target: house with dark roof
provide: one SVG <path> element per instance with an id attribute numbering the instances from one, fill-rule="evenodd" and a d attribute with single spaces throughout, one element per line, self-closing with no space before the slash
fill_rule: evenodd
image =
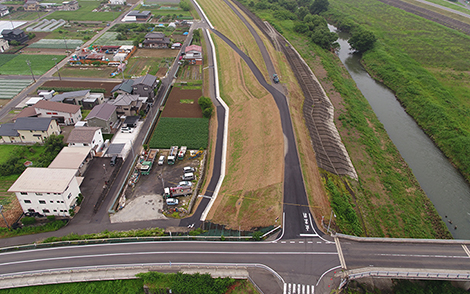
<path id="1" fill-rule="evenodd" d="M 80 107 L 79 105 L 73 105 L 62 103 L 43 100 L 37 102 L 34 106 L 36 113 L 39 117 L 50 117 L 57 120 L 59 123 L 67 125 L 73 125 L 77 122 L 81 120 L 82 117 Z"/>
<path id="2" fill-rule="evenodd" d="M 3 143 L 43 143 L 46 138 L 53 134 L 58 135 L 61 133 L 60 128 L 55 120 L 49 117 L 23 117 L 18 119 L 13 123 L 9 123 L 0 125 L 0 134 Z"/>
<path id="3" fill-rule="evenodd" d="M 80 90 L 78 91 L 65 92 L 54 96 L 48 101 L 65 103 L 75 105 L 82 105 L 84 109 L 92 109 L 96 105 L 101 104 L 104 100 L 104 93 L 91 93 L 90 90 Z"/>
<path id="4" fill-rule="evenodd" d="M 104 103 L 98 105 L 93 108 L 86 118 L 87 125 L 91 127 L 100 127 L 103 134 L 109 134 L 113 132 L 117 128 L 118 122 L 116 111 L 116 106 L 108 103 Z"/>
<path id="5" fill-rule="evenodd" d="M 0 4 L 0 17 L 2 17 L 8 14 L 9 14 L 9 10 L 8 7 L 2 4 Z"/>
<path id="6" fill-rule="evenodd" d="M 130 80 L 126 80 L 120 84 L 115 86 L 112 90 L 111 93 L 115 96 L 117 96 L 119 94 L 126 94 L 124 93 L 132 94 L 133 88 L 132 88 L 134 81 L 135 80 L 128 79 Z M 116 93 L 118 94 L 115 94 Z"/>
<path id="7" fill-rule="evenodd" d="M 137 95 L 141 97 L 147 97 L 152 101 L 155 96 L 155 94 L 154 90 L 157 86 L 159 81 L 157 80 L 156 76 L 147 74 L 147 75 L 135 79 L 134 78 L 132 87 L 133 89 L 132 94 Z"/>
<path id="8" fill-rule="evenodd" d="M 67 140 L 68 147 L 78 147 L 91 146 L 92 156 L 99 152 L 104 142 L 101 129 L 100 127 L 76 127 L 71 131 Z"/>
<path id="9" fill-rule="evenodd" d="M 135 10 L 134 10 L 130 12 L 122 19 L 122 22 L 146 22 L 149 20 L 151 16 L 151 12 L 149 11 L 142 11 L 142 12 Z"/>
<path id="10" fill-rule="evenodd" d="M 146 48 L 168 48 L 170 44 L 171 43 L 169 38 L 164 35 L 166 34 L 159 32 L 150 32 L 152 33 L 148 33 L 145 35 L 145 39 L 143 42 L 143 47 Z"/>
<path id="11" fill-rule="evenodd" d="M 116 108 L 117 115 L 122 116 L 122 115 L 127 116 L 137 115 L 141 109 L 143 104 L 143 103 L 142 99 L 140 99 L 139 95 L 133 95 L 129 94 L 125 93 L 127 94 L 121 94 L 116 97 L 116 99 L 110 100 L 107 103 L 114 105 Z"/>
<path id="12" fill-rule="evenodd" d="M 4 29 L 1 33 L 3 37 L 3 39 L 7 40 L 10 44 L 13 41 L 15 41 L 21 44 L 28 40 L 28 37 L 23 30 L 15 28 L 16 29 Z"/>

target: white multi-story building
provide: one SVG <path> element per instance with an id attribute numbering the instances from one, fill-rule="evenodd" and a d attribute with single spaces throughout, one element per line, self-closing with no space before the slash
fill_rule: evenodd
<path id="1" fill-rule="evenodd" d="M 50 117 L 58 121 L 59 124 L 73 125 L 77 122 L 81 120 L 82 117 L 80 109 L 80 105 L 73 105 L 64 103 L 54 102 L 43 100 L 41 100 L 34 105 L 35 112 L 37 116 L 44 117 Z"/>
<path id="2" fill-rule="evenodd" d="M 73 209 L 76 203 L 77 198 L 80 193 L 79 182 L 82 178 L 77 179 L 76 175 L 77 169 L 47 168 L 28 167 L 21 175 L 10 188 L 8 191 L 15 193 L 24 212 L 38 213 L 45 215 L 70 216 L 69 209 Z"/>
<path id="3" fill-rule="evenodd" d="M 76 127 L 71 131 L 67 140 L 68 147 L 82 147 L 91 146 L 92 156 L 101 151 L 101 147 L 103 146 L 104 142 L 102 132 L 100 127 Z"/>

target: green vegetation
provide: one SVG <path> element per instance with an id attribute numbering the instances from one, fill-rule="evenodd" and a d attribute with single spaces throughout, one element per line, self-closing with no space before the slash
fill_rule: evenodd
<path id="1" fill-rule="evenodd" d="M 206 118 L 210 118 L 212 114 L 213 110 L 213 104 L 210 98 L 202 96 L 198 99 L 198 103 L 200 106 L 204 117 Z"/>
<path id="2" fill-rule="evenodd" d="M 0 54 L 0 73 L 3 75 L 31 75 L 31 72 L 27 62 L 29 60 L 34 75 L 37 76 L 42 75 L 52 68 L 55 64 L 53 58 L 57 58 L 56 62 L 60 62 L 66 55 L 30 55 L 24 54 L 16 55 L 12 58 L 7 54 Z"/>
<path id="3" fill-rule="evenodd" d="M 68 21 L 112 21 L 119 15 L 115 12 L 110 11 L 106 12 L 93 12 L 94 9 L 100 8 L 101 3 L 97 1 L 90 1 L 78 0 L 80 7 L 78 10 L 72 11 L 56 11 L 46 17 L 46 19 L 57 19 L 55 20 L 62 19 Z"/>
<path id="4" fill-rule="evenodd" d="M 48 12 L 40 12 L 42 11 L 37 12 L 29 11 L 24 11 L 21 6 L 19 10 L 12 11 L 9 15 L 8 15 L 2 18 L 2 20 L 9 20 L 11 15 L 11 20 L 20 20 L 25 21 L 38 19 L 39 18 L 46 14 Z"/>
<path id="5" fill-rule="evenodd" d="M 355 281 L 351 281 L 345 290 L 345 294 L 369 294 L 384 293 L 407 294 L 463 294 L 468 292 L 463 289 L 453 286 L 450 281 L 419 280 L 393 280 L 393 284 L 392 289 L 387 289 L 388 291 L 382 291 L 377 288 L 373 289 L 372 292 L 365 290 L 371 288 Z"/>
<path id="6" fill-rule="evenodd" d="M 125 39 L 121 40 L 117 39 L 117 38 L 119 34 L 118 32 L 109 32 L 109 31 L 105 33 L 98 39 L 92 44 L 97 45 L 105 45 L 114 46 L 129 45 L 133 45 L 135 41 Z"/>
<path id="7" fill-rule="evenodd" d="M 73 233 L 67 235 L 62 237 L 50 237 L 42 241 L 42 243 L 46 243 L 64 241 L 88 240 L 97 239 L 119 238 L 138 237 L 145 237 L 164 236 L 164 229 L 158 228 L 147 228 L 149 229 L 144 229 L 125 231 L 110 231 L 106 230 L 100 233 L 96 233 L 90 234 L 80 235 Z"/>
<path id="8" fill-rule="evenodd" d="M 336 223 L 339 228 L 343 232 L 347 234 L 359 236 L 363 233 L 361 225 L 359 222 L 356 212 L 353 208 L 350 197 L 349 193 L 345 189 L 342 191 L 338 189 L 332 180 L 328 179 L 327 183 L 327 187 L 330 197 L 330 202 L 333 209 L 336 215 Z"/>
<path id="9" fill-rule="evenodd" d="M 83 44 L 83 40 L 69 39 L 65 40 L 61 39 L 42 39 L 28 46 L 30 48 L 38 48 L 43 49 L 41 48 L 58 49 L 76 49 L 74 48 L 79 47 Z"/>
<path id="10" fill-rule="evenodd" d="M 54 231 L 58 230 L 66 225 L 66 222 L 61 220 L 57 220 L 50 222 L 40 225 L 24 226 L 24 227 L 13 230 L 8 230 L 8 228 L 1 228 L 0 226 L 0 238 L 6 238 L 18 236 L 34 234 L 47 232 Z"/>
<path id="11" fill-rule="evenodd" d="M 254 3 L 255 12 L 274 23 L 283 30 L 285 36 L 313 69 L 326 70 L 327 74 L 319 78 L 328 93 L 335 95 L 339 93 L 342 98 L 341 106 L 338 111 L 340 124 L 337 126 L 342 135 L 342 139 L 350 155 L 359 177 L 357 182 L 334 176 L 323 171 L 324 177 L 332 180 L 337 188 L 329 187 L 338 197 L 330 203 L 336 212 L 344 214 L 336 221 L 340 231 L 345 230 L 352 233 L 360 234 L 359 225 L 362 226 L 362 236 L 431 238 L 451 238 L 449 231 L 420 187 L 411 171 L 389 138 L 382 124 L 378 120 L 367 101 L 362 95 L 338 58 L 332 52 L 322 49 L 305 36 L 295 32 L 295 21 L 277 19 L 273 17 L 273 11 L 255 9 L 258 3 Z M 361 27 L 356 24 L 388 22 L 388 14 L 393 8 L 371 0 L 347 1 L 348 5 L 336 4 L 338 0 L 330 0 L 330 8 L 325 14 L 331 19 L 333 15 L 339 19 L 344 15 L 336 11 L 330 11 L 338 6 L 350 13 L 356 13 L 356 7 L 349 7 L 367 1 L 369 5 L 364 5 L 364 11 L 357 18 L 363 17 L 360 22 L 354 22 L 348 17 L 341 18 L 341 25 L 350 29 L 364 28 L 373 32 L 380 40 L 364 56 L 368 56 L 382 46 L 380 39 L 385 32 L 378 33 L 367 26 Z M 421 29 L 416 25 L 406 25 L 406 29 L 402 26 L 402 17 L 395 17 L 391 20 L 404 31 L 403 38 L 408 33 L 424 34 L 430 36 L 425 29 Z M 401 62 L 403 67 L 413 67 L 416 62 L 412 63 L 408 59 Z M 448 48 L 463 47 L 460 43 L 451 44 L 442 41 Z M 400 77 L 395 80 L 396 86 L 403 86 L 404 77 Z M 388 76 L 392 77 L 402 72 L 390 71 Z M 377 10 L 377 19 L 373 21 L 369 19 Z M 462 63 L 468 63 L 461 53 L 454 51 L 462 58 Z M 353 216 L 350 208 L 354 209 L 358 219 Z M 343 197 L 347 189 L 349 198 Z M 401 16 L 407 14 L 397 9 Z M 401 30 L 393 34 L 403 34 Z M 433 58 L 441 58 L 433 53 Z M 419 97 L 429 102 L 427 97 Z M 391 24 L 390 31 L 395 30 Z M 446 50 L 440 47 L 439 51 Z M 382 65 L 386 64 L 383 59 Z"/>
<path id="12" fill-rule="evenodd" d="M 136 275 L 137 277 L 142 279 L 145 285 L 149 286 L 150 290 L 157 291 L 167 289 L 171 289 L 172 293 L 179 294 L 187 293 L 196 294 L 221 294 L 226 293 L 228 287 L 236 281 L 230 278 L 213 278 L 208 274 L 184 274 L 179 272 L 175 274 L 171 273 L 165 274 L 157 272 L 148 272 L 146 273 L 141 273 Z"/>
<path id="13" fill-rule="evenodd" d="M 57 92 L 68 92 L 77 91 L 85 89 L 89 90 L 94 93 L 105 93 L 106 91 L 106 89 L 102 88 L 89 88 L 71 87 L 46 87 L 42 86 L 37 88 L 40 90 L 48 90 L 46 91 L 54 90 Z"/>
<path id="14" fill-rule="evenodd" d="M 332 0 L 332 5 L 334 9 L 328 17 L 337 21 L 347 18 L 352 22 L 367 24 L 367 29 L 373 31 L 379 38 L 380 42 L 370 51 L 363 55 L 364 64 L 373 76 L 392 89 L 407 111 L 453 163 L 469 181 L 470 177 L 470 103 L 468 99 L 470 92 L 470 77 L 467 71 L 470 66 L 470 62 L 466 53 L 470 48 L 470 37 L 459 32 L 442 26 L 373 0 L 345 1 Z"/>
<path id="15" fill-rule="evenodd" d="M 91 294 L 139 294 L 143 293 L 143 281 L 140 279 L 130 279 L 128 280 L 115 280 L 107 281 L 89 282 L 71 283 L 35 286 L 7 289 L 0 290 L 0 294 L 28 294 L 32 293 L 37 294 L 65 293 L 70 294 L 80 294 L 84 293 Z"/>
<path id="16" fill-rule="evenodd" d="M 208 144 L 208 132 L 209 120 L 206 118 L 177 118 L 161 117 L 151 138 L 149 144 L 150 148 L 168 149 L 172 146 L 186 146 L 190 149 L 199 149 L 201 148 L 206 149 Z"/>

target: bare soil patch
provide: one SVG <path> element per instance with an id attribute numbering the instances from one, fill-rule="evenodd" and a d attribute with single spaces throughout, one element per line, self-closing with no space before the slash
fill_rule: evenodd
<path id="1" fill-rule="evenodd" d="M 106 89 L 105 96 L 110 98 L 111 94 L 111 90 L 117 85 L 121 83 L 122 82 L 91 82 L 71 81 L 49 81 L 40 86 L 47 87 L 66 87 L 81 88 L 85 89 L 96 88 L 102 88 Z"/>
<path id="2" fill-rule="evenodd" d="M 183 90 L 178 87 L 173 87 L 166 103 L 164 111 L 162 113 L 162 117 L 174 117 L 197 118 L 202 118 L 202 112 L 200 107 L 197 101 L 202 95 L 202 90 Z M 190 103 L 191 99 L 194 102 Z"/>
<path id="3" fill-rule="evenodd" d="M 248 230 L 257 227 L 262 227 L 276 224 L 282 212 L 282 185 L 284 165 L 283 156 L 284 144 L 279 112 L 273 98 L 256 80 L 246 65 L 235 52 L 217 38 L 216 40 L 218 55 L 223 57 L 218 59 L 221 68 L 220 77 L 222 86 L 221 96 L 230 106 L 228 145 L 226 168 L 226 175 L 218 197 L 208 217 L 213 222 L 223 224 L 231 228 Z"/>
<path id="4" fill-rule="evenodd" d="M 66 54 L 65 49 L 58 49 L 38 48 L 33 48 L 27 47 L 23 49 L 20 51 L 24 54 L 28 54 L 35 55 L 35 54 L 40 55 L 62 55 Z"/>

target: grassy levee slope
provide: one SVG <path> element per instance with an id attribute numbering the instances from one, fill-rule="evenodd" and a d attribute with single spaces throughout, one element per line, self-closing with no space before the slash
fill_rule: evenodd
<path id="1" fill-rule="evenodd" d="M 321 171 L 325 179 L 330 179 L 324 182 L 327 187 L 336 186 L 336 189 L 328 189 L 330 200 L 337 216 L 332 222 L 336 230 L 345 233 L 366 236 L 431 238 L 452 238 L 449 232 L 407 165 L 391 141 L 382 125 L 336 55 L 320 48 L 305 37 L 293 32 L 293 22 L 288 20 L 279 21 L 271 15 L 271 11 L 263 10 L 259 11 L 255 10 L 257 14 L 282 28 L 285 36 L 299 52 L 312 69 L 335 107 L 335 123 L 358 174 L 359 181 L 353 181 Z M 292 115 L 298 143 L 304 178 L 309 179 L 304 168 L 304 158 L 310 159 L 307 142 L 299 143 L 305 127 L 299 124 L 295 120 L 303 122 L 301 108 L 303 98 L 296 99 L 289 96 Z M 347 215 L 341 215 L 338 210 L 348 213 L 349 207 L 354 209 L 358 217 L 352 225 Z M 313 210 L 319 219 L 323 214 L 328 222 L 328 216 L 325 212 L 326 208 L 320 214 L 315 206 Z M 321 198 L 315 201 L 310 204 L 324 206 Z M 281 67 L 281 71 L 285 76 L 288 70 Z M 307 191 L 310 197 L 309 185 L 307 184 Z M 336 201 L 338 197 L 343 198 L 341 202 Z M 289 84 L 296 84 L 289 79 Z"/>
<path id="2" fill-rule="evenodd" d="M 402 103 L 406 110 L 416 121 L 467 179 L 470 180 L 470 109 L 470 76 L 468 72 L 470 61 L 467 54 L 470 49 L 470 37 L 459 32 L 442 26 L 374 0 L 344 0 L 340 1 L 335 0 L 331 1 L 334 9 L 356 21 L 379 35 L 380 41 L 375 48 L 363 56 L 364 64 L 371 73 L 395 92 L 397 97 Z"/>
<path id="3" fill-rule="evenodd" d="M 229 46 L 216 37 L 212 36 L 216 46 L 221 91 L 221 96 L 228 105 L 230 110 L 228 132 L 228 145 L 225 178 L 218 197 L 208 217 L 209 220 L 235 228 L 247 229 L 275 225 L 277 220 L 282 214 L 282 184 L 284 167 L 283 162 L 283 137 L 279 112 L 272 97 L 256 80 L 246 64 Z"/>
<path id="4" fill-rule="evenodd" d="M 199 3 L 212 24 L 216 29 L 227 37 L 249 56 L 264 75 L 267 80 L 269 79 L 266 67 L 260 51 L 253 37 L 247 28 L 226 3 L 221 0 L 200 0 Z"/>

